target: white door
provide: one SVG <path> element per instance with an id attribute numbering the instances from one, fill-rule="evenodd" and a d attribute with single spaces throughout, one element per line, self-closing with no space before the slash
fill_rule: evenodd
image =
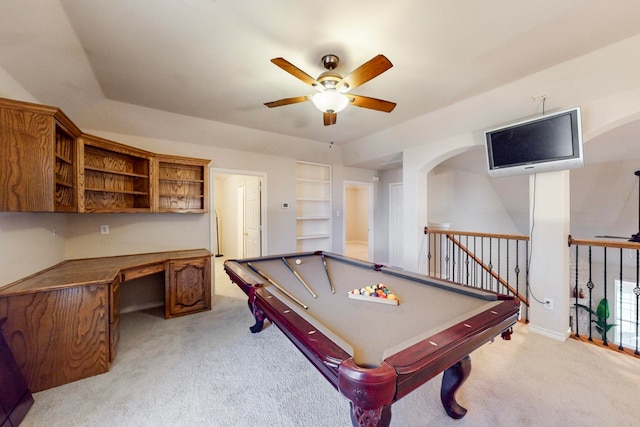
<path id="1" fill-rule="evenodd" d="M 237 200 L 236 219 L 237 231 L 236 235 L 237 239 L 237 248 L 238 258 L 244 258 L 246 253 L 246 236 L 247 236 L 245 224 L 245 187 L 240 185 L 237 189 Z"/>
<path id="2" fill-rule="evenodd" d="M 258 177 L 251 177 L 246 181 L 245 194 L 245 201 L 244 210 L 246 239 L 245 254 L 246 257 L 256 257 L 261 256 L 261 222 L 260 218 L 261 212 L 261 179 Z"/>
<path id="3" fill-rule="evenodd" d="M 403 187 L 402 183 L 393 183 L 389 185 L 389 266 L 402 267 L 403 263 L 402 236 L 402 220 L 403 198 Z"/>

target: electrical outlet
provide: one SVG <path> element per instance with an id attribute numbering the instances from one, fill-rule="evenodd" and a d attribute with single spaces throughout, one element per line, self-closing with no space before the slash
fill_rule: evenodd
<path id="1" fill-rule="evenodd" d="M 544 308 L 549 310 L 553 310 L 553 300 L 549 298 L 545 298 L 544 301 Z"/>
<path id="2" fill-rule="evenodd" d="M 105 235 L 109 234 L 109 226 L 107 225 L 101 225 L 100 227 L 100 231 L 101 235 Z"/>

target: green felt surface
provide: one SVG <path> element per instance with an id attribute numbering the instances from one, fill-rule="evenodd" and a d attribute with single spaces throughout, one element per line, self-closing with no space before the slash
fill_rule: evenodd
<path id="1" fill-rule="evenodd" d="M 331 291 L 329 280 L 319 255 L 295 255 L 287 258 L 290 264 L 309 285 L 318 298 L 313 297 L 280 258 L 255 260 L 251 264 L 265 274 L 292 295 L 306 305 L 309 309 L 303 309 L 272 285 L 265 284 L 266 288 L 344 349 L 347 353 L 351 354 L 358 365 L 370 367 L 378 366 L 385 358 L 415 343 L 428 338 L 499 303 L 499 301 L 491 301 L 461 292 L 455 286 L 448 290 L 422 283 L 412 278 L 401 277 L 381 271 L 375 271 L 366 264 L 353 264 L 340 258 L 325 256 L 328 271 L 335 288 L 335 295 Z M 398 296 L 400 304 L 396 306 L 350 299 L 347 294 L 350 290 L 382 282 Z M 301 264 L 294 264 L 299 257 Z M 446 343 L 434 343 L 442 346 Z"/>

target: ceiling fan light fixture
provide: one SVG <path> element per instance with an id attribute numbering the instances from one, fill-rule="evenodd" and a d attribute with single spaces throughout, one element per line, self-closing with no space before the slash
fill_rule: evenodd
<path id="1" fill-rule="evenodd" d="M 322 92 L 317 93 L 313 95 L 312 100 L 314 104 L 320 111 L 328 113 L 337 113 L 343 110 L 348 104 L 348 98 L 343 94 L 333 89 L 329 89 Z"/>

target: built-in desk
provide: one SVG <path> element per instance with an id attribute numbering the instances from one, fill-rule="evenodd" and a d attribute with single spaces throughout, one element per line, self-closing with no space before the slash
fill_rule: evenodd
<path id="1" fill-rule="evenodd" d="M 119 336 L 119 306 L 120 284 L 132 279 L 165 271 L 165 317 L 170 318 L 211 309 L 211 252 L 199 249 L 85 259 L 68 260 L 4 287 L 0 288 L 0 320 L 4 320 L 2 333 L 31 391 L 36 392 L 108 371 L 116 353 Z"/>

